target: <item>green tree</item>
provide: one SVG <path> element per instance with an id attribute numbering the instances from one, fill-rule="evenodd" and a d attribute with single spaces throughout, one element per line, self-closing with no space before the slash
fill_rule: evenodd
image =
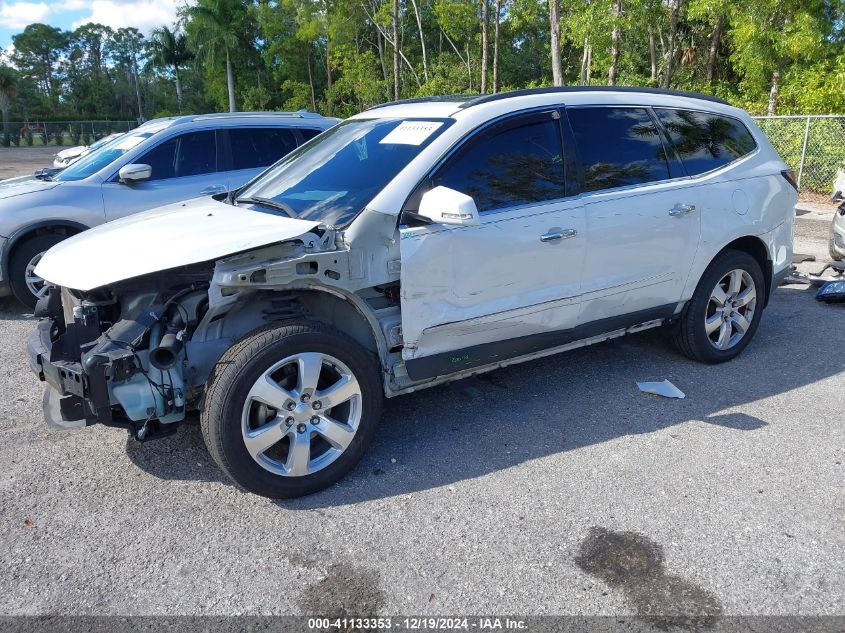
<path id="1" fill-rule="evenodd" d="M 224 58 L 226 67 L 226 80 L 230 113 L 236 111 L 235 81 L 232 58 L 237 49 L 248 44 L 244 39 L 244 34 L 249 32 L 248 25 L 249 17 L 245 4 L 239 0 L 198 0 L 195 5 L 187 7 L 184 11 L 187 20 L 187 30 L 189 41 L 195 48 L 196 52 L 204 58 L 208 64 L 213 66 L 218 59 Z"/>
<path id="2" fill-rule="evenodd" d="M 55 69 L 58 62 L 68 45 L 68 34 L 54 27 L 38 23 L 27 25 L 22 33 L 13 36 L 12 41 L 15 49 L 12 58 L 14 65 L 19 68 L 24 78 L 34 81 L 45 95 L 51 99 L 57 98 L 58 92 L 55 80 Z"/>
<path id="3" fill-rule="evenodd" d="M 192 56 L 188 48 L 186 35 L 182 32 L 163 26 L 152 31 L 149 42 L 151 53 L 151 61 L 153 65 L 159 68 L 168 70 L 172 69 L 177 97 L 178 106 L 181 111 L 183 104 L 183 95 L 180 74 L 182 68 L 191 60 Z"/>
<path id="4" fill-rule="evenodd" d="M 8 115 L 10 107 L 11 99 L 15 97 L 17 93 L 17 79 L 13 70 L 5 66 L 0 66 L 0 114 L 2 114 L 3 136 L 3 144 L 8 146 Z"/>

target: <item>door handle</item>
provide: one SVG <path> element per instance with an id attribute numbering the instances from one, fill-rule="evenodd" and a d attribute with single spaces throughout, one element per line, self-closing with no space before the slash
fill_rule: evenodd
<path id="1" fill-rule="evenodd" d="M 211 195 L 223 193 L 227 192 L 227 186 L 220 184 L 216 184 L 214 185 L 210 185 L 200 191 L 200 195 Z"/>
<path id="2" fill-rule="evenodd" d="M 689 204 L 681 204 L 679 203 L 669 210 L 669 215 L 675 217 L 682 216 L 690 213 L 695 211 L 696 209 L 695 205 Z"/>
<path id="3" fill-rule="evenodd" d="M 548 242 L 555 241 L 563 239 L 568 239 L 577 236 L 577 230 L 573 229 L 566 229 L 547 233 L 540 236 L 540 242 Z"/>

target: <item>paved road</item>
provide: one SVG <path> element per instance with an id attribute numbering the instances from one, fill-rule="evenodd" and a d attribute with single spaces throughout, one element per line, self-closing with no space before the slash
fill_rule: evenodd
<path id="1" fill-rule="evenodd" d="M 845 608 L 845 437 L 843 388 L 845 307 L 821 305 L 802 286 L 777 289 L 754 343 L 733 363 L 710 368 L 685 360 L 668 349 L 660 332 L 650 332 L 389 401 L 379 437 L 358 468 L 336 487 L 306 499 L 277 504 L 242 492 L 223 480 L 204 449 L 196 424 L 183 427 L 174 437 L 143 445 L 128 440 L 124 431 L 99 427 L 69 434 L 49 430 L 40 422 L 40 386 L 26 368 L 23 337 L 34 324 L 8 299 L 0 309 L 0 614 L 155 614 L 281 614 L 311 612 L 586 614 L 703 613 L 714 617 L 733 614 L 841 614 Z M 669 378 L 688 395 L 683 401 L 639 394 L 634 381 Z M 824 232 L 809 232 L 798 247 L 823 251 Z"/>

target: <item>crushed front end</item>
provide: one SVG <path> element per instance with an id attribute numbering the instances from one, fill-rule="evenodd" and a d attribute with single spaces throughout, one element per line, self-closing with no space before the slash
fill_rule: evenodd
<path id="1" fill-rule="evenodd" d="M 27 341 L 31 368 L 47 385 L 44 398 L 45 417 L 48 423 L 64 428 L 75 428 L 98 423 L 127 427 L 137 440 L 145 440 L 171 433 L 202 393 L 185 385 L 185 343 L 208 307 L 208 287 L 213 267 L 199 265 L 153 274 L 85 293 L 51 286 L 35 310 L 40 322 Z"/>

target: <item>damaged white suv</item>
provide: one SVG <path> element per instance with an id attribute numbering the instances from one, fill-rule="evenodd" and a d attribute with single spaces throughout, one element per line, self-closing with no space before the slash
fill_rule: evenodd
<path id="1" fill-rule="evenodd" d="M 213 458 L 231 478 L 249 491 L 276 498 L 309 494 L 335 482 L 355 465 L 376 433 L 382 399 L 646 328 L 668 325 L 681 352 L 702 362 L 715 363 L 733 359 L 751 341 L 773 288 L 791 267 L 795 187 L 791 173 L 747 114 L 716 99 L 693 94 L 653 90 L 564 88 L 531 90 L 472 98 L 433 98 L 387 104 L 359 114 L 316 137 L 227 199 L 205 199 L 161 208 L 104 225 L 58 244 L 44 256 L 35 272 L 53 285 L 37 309 L 42 319 L 29 341 L 31 364 L 46 385 L 45 408 L 48 419 L 65 428 L 100 423 L 126 425 L 139 441 L 169 433 L 192 410 L 200 410 L 203 434 Z"/>

